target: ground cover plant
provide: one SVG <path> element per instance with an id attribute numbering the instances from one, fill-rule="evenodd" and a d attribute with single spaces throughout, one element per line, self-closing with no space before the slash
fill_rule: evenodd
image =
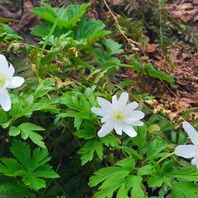
<path id="1" fill-rule="evenodd" d="M 117 18 L 105 0 L 104 4 L 116 21 L 118 32 L 114 32 L 115 27 L 110 26 L 100 19 L 88 15 L 91 3 L 84 3 L 54 6 L 53 2 L 40 3 L 31 10 L 32 16 L 38 16 L 40 20 L 32 26 L 29 33 L 35 41 L 31 42 L 24 39 L 25 35 L 21 35 L 9 26 L 10 19 L 0 18 L 0 51 L 0 123 L 0 198 L 6 197 L 73 198 L 127 198 L 166 197 L 179 198 L 198 197 L 198 144 L 197 119 L 189 120 L 189 114 L 195 110 L 190 108 L 179 117 L 179 122 L 172 119 L 164 113 L 153 110 L 151 101 L 156 97 L 143 90 L 132 90 L 133 86 L 139 85 L 145 87 L 153 80 L 157 87 L 159 82 L 170 89 L 175 88 L 175 77 L 165 71 L 156 69 L 152 62 L 145 58 L 144 46 L 139 44 L 145 42 L 145 38 L 141 36 L 142 32 L 149 29 L 150 34 L 158 35 L 157 39 L 166 64 L 169 60 L 171 67 L 173 66 L 168 53 L 168 43 L 166 37 L 173 32 L 167 30 L 163 31 L 169 23 L 164 9 L 165 1 L 161 1 L 157 4 L 160 9 L 150 22 L 154 22 L 150 26 L 141 18 L 157 5 L 151 2 L 147 6 L 143 6 L 141 12 L 137 11 L 138 20 L 133 21 L 135 29 L 129 25 L 127 30 L 125 18 Z M 140 6 L 141 2 L 131 1 L 125 8 L 126 13 L 133 12 L 132 5 Z M 129 71 L 135 72 L 137 78 L 131 79 L 121 78 Z M 158 19 L 159 15 L 161 20 L 168 22 L 165 24 L 155 24 Z M 124 39 L 117 39 L 116 34 L 121 35 Z M 129 39 L 130 30 L 134 35 Z M 144 55 L 144 59 L 139 57 Z"/>

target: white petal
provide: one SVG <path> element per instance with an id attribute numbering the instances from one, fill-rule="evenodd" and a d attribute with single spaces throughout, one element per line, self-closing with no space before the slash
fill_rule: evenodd
<path id="1" fill-rule="evenodd" d="M 118 101 L 118 104 L 119 108 L 124 108 L 126 105 L 128 100 L 128 96 L 129 97 L 127 92 L 123 92 L 120 97 Z"/>
<path id="2" fill-rule="evenodd" d="M 113 127 L 113 123 L 111 122 L 107 122 L 107 124 L 106 122 L 98 132 L 98 136 L 101 137 L 103 137 L 112 131 Z"/>
<path id="3" fill-rule="evenodd" d="M 124 112 L 128 114 L 129 113 L 136 109 L 139 105 L 137 102 L 134 102 L 127 104 L 125 108 L 124 107 Z"/>
<path id="4" fill-rule="evenodd" d="M 8 69 L 9 75 L 11 77 L 14 75 L 15 71 L 15 70 L 12 64 L 11 63 Z"/>
<path id="5" fill-rule="evenodd" d="M 24 82 L 25 81 L 23 77 L 19 77 L 15 76 L 13 77 L 8 81 L 7 88 L 16 88 L 21 86 Z"/>
<path id="6" fill-rule="evenodd" d="M 137 133 L 133 127 L 129 125 L 125 124 L 122 125 L 122 130 L 128 135 L 131 137 L 133 137 L 137 136 Z"/>
<path id="7" fill-rule="evenodd" d="M 145 124 L 141 121 L 137 121 L 130 124 L 133 126 L 143 126 Z"/>
<path id="8" fill-rule="evenodd" d="M 129 117 L 125 119 L 124 122 L 131 125 L 133 123 L 137 122 L 137 119 Z"/>
<path id="9" fill-rule="evenodd" d="M 102 123 L 109 122 L 110 122 L 114 119 L 110 116 L 104 116 L 101 120 Z"/>
<path id="10" fill-rule="evenodd" d="M 115 94 L 112 98 L 112 102 L 113 108 L 117 108 L 118 104 L 117 96 Z"/>
<path id="11" fill-rule="evenodd" d="M 7 73 L 8 69 L 8 63 L 6 57 L 4 55 L 0 54 L 0 73 L 3 72 L 3 73 Z"/>
<path id="12" fill-rule="evenodd" d="M 118 135 L 122 135 L 122 125 L 118 123 L 114 123 L 114 128 L 116 132 Z"/>
<path id="13" fill-rule="evenodd" d="M 193 145 L 180 145 L 175 148 L 175 153 L 178 157 L 179 156 L 186 158 L 190 158 L 194 157 L 195 153 L 195 151 L 196 147 Z"/>
<path id="14" fill-rule="evenodd" d="M 107 111 L 112 111 L 113 109 L 112 108 L 112 104 L 108 101 L 103 98 L 99 97 L 97 97 L 98 102 L 102 109 L 109 110 Z"/>
<path id="15" fill-rule="evenodd" d="M 9 111 L 11 108 L 11 101 L 8 91 L 5 89 L 0 89 L 0 104 L 3 110 L 5 111 Z"/>
<path id="16" fill-rule="evenodd" d="M 135 111 L 137 110 L 133 111 L 129 114 L 127 115 L 137 121 L 143 118 L 144 118 L 145 114 L 143 112 L 139 111 Z"/>
<path id="17" fill-rule="evenodd" d="M 106 111 L 105 113 L 101 108 L 93 107 L 91 109 L 92 112 L 100 116 L 105 116 L 106 115 Z"/>
<path id="18" fill-rule="evenodd" d="M 188 135 L 191 140 L 193 144 L 198 145 L 198 134 L 194 128 L 191 124 L 187 122 L 183 122 L 183 124 L 182 124 L 184 129 Z"/>

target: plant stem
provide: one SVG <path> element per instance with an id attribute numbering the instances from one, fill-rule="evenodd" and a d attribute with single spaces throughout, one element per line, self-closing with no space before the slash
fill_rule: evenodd
<path id="1" fill-rule="evenodd" d="M 157 161 L 158 164 L 164 160 L 175 154 L 174 152 L 173 152 L 169 154 Z"/>
<path id="2" fill-rule="evenodd" d="M 54 31 L 56 27 L 59 20 L 59 16 L 60 16 L 64 8 L 63 6 L 59 13 L 51 29 L 50 30 L 50 31 L 47 36 L 41 50 L 40 56 L 37 65 L 38 63 L 36 73 L 37 81 L 39 81 L 40 72 L 41 66 L 41 62 L 43 54 L 48 43 L 50 38 Z"/>

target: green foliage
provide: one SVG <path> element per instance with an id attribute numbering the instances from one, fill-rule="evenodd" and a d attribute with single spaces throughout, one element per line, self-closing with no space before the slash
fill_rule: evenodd
<path id="1" fill-rule="evenodd" d="M 35 131 L 41 131 L 45 130 L 43 128 L 31 123 L 24 123 L 22 124 L 17 127 L 12 126 L 9 131 L 9 135 L 14 137 L 20 134 L 21 134 L 22 139 L 27 140 L 25 139 L 30 138 L 32 141 L 33 142 L 39 146 L 43 148 L 46 148 L 45 143 L 44 144 L 42 136 L 36 133 Z"/>
<path id="2" fill-rule="evenodd" d="M 123 52 L 122 45 L 118 43 L 111 39 L 104 39 L 104 43 L 103 41 L 104 44 L 107 49 L 109 55 L 121 54 Z"/>
<path id="3" fill-rule="evenodd" d="M 103 158 L 103 148 L 102 143 L 96 140 L 89 140 L 91 141 L 87 141 L 85 145 L 78 151 L 78 154 L 82 155 L 81 156 L 81 164 L 83 165 L 87 163 L 89 161 L 93 160 L 94 155 L 95 151 L 97 155 L 100 160 L 104 159 Z"/>
<path id="4" fill-rule="evenodd" d="M 198 196 L 198 192 L 197 190 L 198 186 L 197 184 L 193 184 L 188 182 L 179 182 L 175 183 L 172 187 L 172 189 L 171 193 L 172 197 L 178 198 L 182 198 L 189 197 L 196 198 Z"/>
<path id="5" fill-rule="evenodd" d="M 39 16 L 43 19 L 49 22 L 47 23 L 41 23 L 32 29 L 32 34 L 36 36 L 43 37 L 47 36 L 49 32 L 57 18 L 58 18 L 57 26 L 53 33 L 53 35 L 56 39 L 60 39 L 61 36 L 67 38 L 67 45 L 84 45 L 96 43 L 99 40 L 111 32 L 104 30 L 105 26 L 103 22 L 99 20 L 93 19 L 88 20 L 83 16 L 89 5 L 90 4 L 84 4 L 80 5 L 76 4 L 72 4 L 63 9 L 64 8 L 52 8 L 49 4 L 45 4 L 41 7 L 33 9 L 33 13 Z"/>
<path id="6" fill-rule="evenodd" d="M 11 147 L 10 151 L 15 158 L 2 158 L 1 161 L 0 168 L 0 172 L 4 175 L 10 177 L 15 177 L 17 176 L 21 178 L 23 183 L 29 188 L 37 191 L 38 190 L 45 187 L 46 183 L 44 179 L 51 178 L 51 179 L 59 177 L 57 173 L 53 171 L 51 166 L 46 163 L 51 159 L 48 155 L 48 153 L 47 149 L 43 149 L 39 148 L 35 149 L 31 155 L 31 152 L 30 147 L 26 143 L 18 141 L 14 141 L 13 145 Z"/>
<path id="7" fill-rule="evenodd" d="M 7 41 L 18 40 L 22 39 L 18 34 L 14 32 L 14 30 L 7 25 L 2 23 L 0 23 L 0 41 Z"/>
<path id="8" fill-rule="evenodd" d="M 52 23 L 53 24 L 56 20 L 57 17 L 58 19 L 57 27 L 58 26 L 61 30 L 64 26 L 64 28 L 70 28 L 75 26 L 79 20 L 84 14 L 89 5 L 90 4 L 81 4 L 83 5 L 76 4 L 72 4 L 68 6 L 61 11 L 61 10 L 62 9 L 50 7 L 52 6 L 48 4 L 43 4 L 43 6 L 42 7 L 38 7 L 33 9 L 32 12 L 43 19 Z"/>
<path id="9" fill-rule="evenodd" d="M 116 191 L 116 197 L 121 198 L 121 197 L 126 198 L 127 198 L 128 193 L 131 193 L 131 197 L 132 196 L 136 198 L 140 197 L 144 197 L 144 192 L 142 188 L 142 178 L 141 176 L 131 175 L 132 172 L 135 166 L 135 160 L 131 158 L 125 158 L 125 159 L 118 161 L 114 166 L 110 167 L 103 168 L 95 172 L 93 176 L 90 179 L 89 185 L 92 187 L 96 186 L 99 184 L 101 184 L 99 188 L 100 190 L 93 196 L 94 198 L 105 197 L 103 198 L 109 197 L 113 197 L 113 195 Z"/>
<path id="10" fill-rule="evenodd" d="M 145 100 L 155 97 L 135 90 L 130 91 L 136 83 L 135 79 L 122 78 L 122 72 L 114 73 L 121 68 L 127 68 L 134 69 L 143 84 L 152 78 L 163 81 L 170 84 L 174 84 L 174 79 L 165 73 L 156 69 L 152 65 L 138 61 L 138 59 L 125 56 L 123 48 L 127 49 L 129 55 L 132 50 L 125 46 L 113 39 L 114 34 L 111 38 L 107 37 L 111 32 L 105 29 L 105 25 L 102 21 L 94 19 L 87 19 L 85 14 L 89 4 L 74 4 L 59 8 L 53 7 L 48 4 L 33 9 L 33 13 L 40 17 L 43 21 L 32 29 L 32 34 L 42 38 L 38 46 L 26 44 L 19 49 L 27 60 L 27 65 L 31 65 L 33 73 L 37 73 L 38 67 L 40 71 L 36 78 L 27 79 L 24 87 L 18 90 L 9 90 L 13 106 L 9 112 L 4 112 L 0 107 L 0 141 L 0 153 L 2 157 L 0 163 L 0 197 L 41 197 L 82 198 L 86 197 L 101 198 L 115 198 L 174 197 L 197 197 L 198 170 L 190 164 L 190 161 L 174 156 L 175 145 L 188 143 L 187 136 L 181 128 L 177 129 L 169 119 L 161 115 L 153 114 L 148 107 L 143 104 Z M 125 134 L 117 135 L 113 129 L 112 133 L 101 138 L 97 134 L 104 120 L 94 114 L 91 109 L 99 105 L 97 101 L 98 96 L 110 99 L 114 95 L 118 95 L 127 89 L 130 93 L 130 99 L 134 98 L 140 103 L 139 108 L 145 112 L 144 126 L 133 126 L 138 135 L 132 139 Z M 128 37 L 143 44 L 141 49 L 144 53 L 144 46 L 148 42 L 147 38 L 141 40 L 143 35 L 149 35 L 157 34 L 161 47 L 166 50 L 167 43 L 165 41 L 169 34 L 167 27 L 167 20 L 164 16 L 165 1 L 151 0 L 145 5 L 140 1 L 125 1 L 137 7 L 127 7 L 128 12 L 131 16 L 129 21 L 120 16 L 118 20 L 121 29 Z M 9 40 L 17 39 L 7 26 L 0 39 Z M 59 176 L 49 164 L 50 159 L 52 164 L 62 177 L 56 180 Z M 20 65 L 16 69 L 18 76 L 23 75 Z M 15 52 L 10 54 L 10 60 L 19 54 Z M 143 56 L 138 52 L 132 52 L 132 56 Z"/>
<path id="11" fill-rule="evenodd" d="M 105 26 L 103 22 L 99 20 L 94 19 L 86 20 L 84 17 L 80 22 L 78 26 L 75 28 L 73 36 L 74 39 L 81 43 L 87 44 L 88 43 L 94 43 L 110 33 L 110 31 L 108 31 L 104 30 Z"/>
<path id="12" fill-rule="evenodd" d="M 173 84 L 174 82 L 174 81 L 173 77 L 170 76 L 161 71 L 156 70 L 152 65 L 148 64 L 146 64 L 142 65 L 137 59 L 133 58 L 129 58 L 129 61 L 133 64 L 134 68 L 137 73 L 141 73 L 144 72 L 151 77 L 156 78 L 160 80 L 164 81 L 170 84 Z"/>

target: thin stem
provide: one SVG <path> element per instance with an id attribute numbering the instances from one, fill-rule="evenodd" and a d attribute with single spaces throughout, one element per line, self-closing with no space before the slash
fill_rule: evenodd
<path id="1" fill-rule="evenodd" d="M 50 30 L 49 34 L 48 34 L 42 47 L 39 59 L 37 64 L 37 68 L 36 72 L 37 82 L 39 79 L 40 73 L 41 63 L 42 57 L 46 47 L 49 41 L 49 40 L 55 29 L 59 20 L 59 16 L 60 16 L 64 8 L 63 6 L 59 13 L 51 29 Z"/>
<path id="2" fill-rule="evenodd" d="M 164 160 L 175 154 L 174 152 L 173 152 L 169 154 L 157 161 L 158 164 Z"/>
<path id="3" fill-rule="evenodd" d="M 134 45 L 134 44 L 140 46 L 140 43 L 137 42 L 132 40 L 133 39 L 129 39 L 125 34 L 121 28 L 121 27 L 118 21 L 116 16 L 114 15 L 106 1 L 107 0 L 104 0 L 104 3 L 107 8 L 114 19 L 117 25 L 118 29 L 122 35 L 127 41 L 131 46 L 133 49 L 137 49 Z"/>

